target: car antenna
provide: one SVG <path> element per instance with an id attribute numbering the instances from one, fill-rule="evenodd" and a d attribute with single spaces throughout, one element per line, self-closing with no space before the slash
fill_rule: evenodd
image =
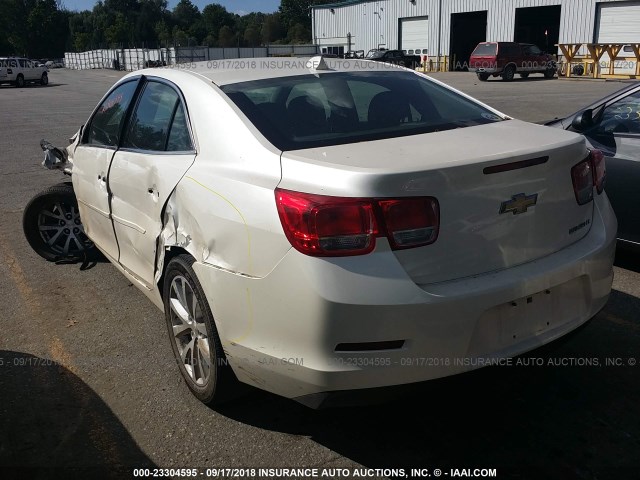
<path id="1" fill-rule="evenodd" d="M 332 70 L 327 63 L 325 59 L 322 55 L 318 55 L 320 56 L 315 56 L 309 59 L 306 66 L 311 72 L 322 71 Z"/>

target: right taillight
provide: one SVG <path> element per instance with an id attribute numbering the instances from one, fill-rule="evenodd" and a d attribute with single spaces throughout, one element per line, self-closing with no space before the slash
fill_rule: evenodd
<path id="1" fill-rule="evenodd" d="M 605 161 L 603 153 L 596 149 L 592 149 L 587 158 L 573 167 L 571 173 L 575 196 L 579 205 L 583 205 L 592 201 L 594 196 L 592 188 L 596 187 L 597 194 L 601 194 L 604 189 L 606 178 L 606 172 Z"/>
<path id="2" fill-rule="evenodd" d="M 439 229 L 439 205 L 434 197 L 421 197 L 386 199 L 346 198 L 311 194 L 280 189 L 276 189 L 275 194 L 278 213 L 286 236 L 292 246 L 302 253 L 313 256 L 350 256 L 367 254 L 374 250 L 376 237 L 387 236 L 392 249 L 396 250 L 424 246 L 436 241 Z"/>
<path id="3" fill-rule="evenodd" d="M 382 210 L 387 236 L 393 249 L 404 249 L 431 244 L 437 239 L 439 227 L 439 206 L 437 200 L 432 197 L 410 198 L 386 200 L 377 200 Z"/>

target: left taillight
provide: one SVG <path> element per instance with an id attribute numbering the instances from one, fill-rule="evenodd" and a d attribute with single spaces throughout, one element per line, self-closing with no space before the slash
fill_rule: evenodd
<path id="1" fill-rule="evenodd" d="M 372 204 L 369 200 L 316 195 L 276 189 L 276 201 L 279 215 L 286 236 L 293 247 L 305 254 L 315 256 L 342 256 L 367 254 L 375 248 L 375 240 L 378 230 Z"/>
<path id="2" fill-rule="evenodd" d="M 280 189 L 276 189 L 275 194 L 278 212 L 286 236 L 292 246 L 302 253 L 313 256 L 351 256 L 367 254 L 374 250 L 377 236 L 387 236 L 392 249 L 404 249 L 427 245 L 437 240 L 439 225 L 439 208 L 437 200 L 431 197 L 384 199 L 336 197 L 311 194 Z"/>

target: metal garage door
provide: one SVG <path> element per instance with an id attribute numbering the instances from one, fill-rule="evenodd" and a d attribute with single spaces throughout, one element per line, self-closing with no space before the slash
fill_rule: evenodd
<path id="1" fill-rule="evenodd" d="M 421 51 L 428 48 L 428 21 L 427 17 L 416 17 L 414 18 L 405 18 L 400 20 L 401 24 L 401 30 L 400 49 L 405 50 L 411 50 L 420 49 Z"/>
<path id="2" fill-rule="evenodd" d="M 603 4 L 599 4 L 599 19 L 597 33 L 597 43 L 629 43 L 640 42 L 640 1 L 636 2 L 628 2 L 620 3 L 616 2 Z"/>

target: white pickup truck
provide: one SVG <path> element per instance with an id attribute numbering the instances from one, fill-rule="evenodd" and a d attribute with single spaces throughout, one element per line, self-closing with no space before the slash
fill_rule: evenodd
<path id="1" fill-rule="evenodd" d="M 48 70 L 46 66 L 37 66 L 37 63 L 28 59 L 15 57 L 0 57 L 0 84 L 5 83 L 10 83 L 20 88 L 25 86 L 27 82 L 36 82 L 44 86 L 48 84 Z"/>

